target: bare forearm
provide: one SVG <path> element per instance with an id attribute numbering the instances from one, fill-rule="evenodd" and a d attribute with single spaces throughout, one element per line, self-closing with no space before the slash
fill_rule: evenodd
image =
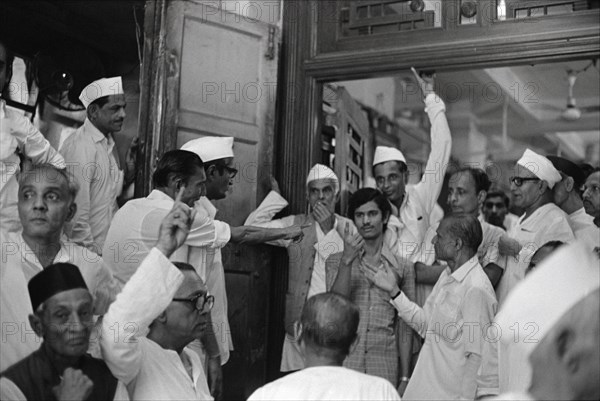
<path id="1" fill-rule="evenodd" d="M 289 229 L 285 228 L 265 228 L 252 226 L 231 227 L 231 242 L 238 243 L 257 244 L 282 239 L 286 239 L 289 233 Z"/>
<path id="2" fill-rule="evenodd" d="M 461 385 L 461 391 L 462 399 L 467 399 L 471 400 L 475 398 L 476 393 L 477 389 L 477 373 L 482 360 L 481 356 L 476 354 L 470 354 L 466 361 L 465 368 Z"/>
<path id="3" fill-rule="evenodd" d="M 496 288 L 504 271 L 501 267 L 494 263 L 488 263 L 484 268 L 484 270 L 490 281 L 493 287 Z"/>
<path id="4" fill-rule="evenodd" d="M 403 321 L 399 321 L 399 333 L 400 337 L 399 342 L 399 347 L 400 377 L 410 377 L 410 371 L 412 354 L 413 342 L 413 332 L 409 326 Z"/>
<path id="5" fill-rule="evenodd" d="M 211 318 L 209 313 L 209 317 L 207 323 L 206 328 L 201 337 L 200 340 L 204 347 L 206 351 L 207 356 L 210 358 L 220 357 L 220 352 L 217 340 L 214 331 Z"/>
<path id="6" fill-rule="evenodd" d="M 340 263 L 337 276 L 332 286 L 331 291 L 338 293 L 345 296 L 350 296 L 351 271 L 351 263 L 346 263 L 342 260 Z"/>
<path id="7" fill-rule="evenodd" d="M 441 274 L 446 268 L 446 266 L 440 265 L 427 265 L 420 262 L 416 262 L 415 265 L 416 283 L 422 284 L 435 285 Z"/>

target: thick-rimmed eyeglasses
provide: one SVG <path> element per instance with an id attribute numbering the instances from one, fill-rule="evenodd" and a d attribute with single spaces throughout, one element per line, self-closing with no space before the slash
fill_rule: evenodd
<path id="1" fill-rule="evenodd" d="M 541 179 L 534 177 L 517 177 L 513 176 L 509 178 L 509 181 L 515 185 L 515 186 L 520 187 L 527 181 L 538 181 Z"/>
<path id="2" fill-rule="evenodd" d="M 214 304 L 214 296 L 206 294 L 202 294 L 188 298 L 173 298 L 172 301 L 183 302 L 188 302 L 192 304 L 192 305 L 198 312 L 205 313 L 209 312 L 212 308 Z"/>
<path id="3" fill-rule="evenodd" d="M 230 178 L 231 179 L 232 179 L 237 175 L 238 171 L 237 169 L 228 166 L 224 166 L 224 168 L 228 171 Z"/>

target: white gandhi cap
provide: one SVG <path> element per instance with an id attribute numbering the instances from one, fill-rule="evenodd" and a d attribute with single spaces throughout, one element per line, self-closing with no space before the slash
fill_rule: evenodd
<path id="1" fill-rule="evenodd" d="M 548 333 L 561 317 L 586 296 L 600 287 L 600 270 L 598 257 L 581 243 L 577 242 L 559 248 L 546 259 L 510 292 L 507 299 L 496 317 L 496 322 L 500 327 L 501 341 L 506 344 L 514 344 L 528 356 L 537 345 Z"/>
<path id="2" fill-rule="evenodd" d="M 119 95 L 124 94 L 122 82 L 122 77 L 113 77 L 111 78 L 103 78 L 92 82 L 83 89 L 79 97 L 80 100 L 86 109 L 92 103 L 96 100 L 103 97 L 113 95 Z"/>
<path id="3" fill-rule="evenodd" d="M 381 146 L 376 146 L 373 162 L 373 166 L 382 163 L 390 161 L 398 161 L 402 162 L 406 164 L 406 160 L 404 156 L 401 151 L 395 148 L 391 147 Z"/>
<path id="4" fill-rule="evenodd" d="M 538 154 L 527 148 L 521 158 L 517 163 L 531 172 L 538 178 L 547 182 L 550 189 L 552 189 L 556 183 L 560 182 L 562 178 L 558 170 L 554 166 L 550 160 L 545 157 Z"/>
<path id="5" fill-rule="evenodd" d="M 208 136 L 205 137 L 194 139 L 187 142 L 181 147 L 181 150 L 190 151 L 197 154 L 201 158 L 204 163 L 219 159 L 228 158 L 234 158 L 233 148 L 234 138 L 232 137 L 222 137 Z"/>

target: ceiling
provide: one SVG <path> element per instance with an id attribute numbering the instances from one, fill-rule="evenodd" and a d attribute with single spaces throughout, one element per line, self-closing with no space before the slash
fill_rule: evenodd
<path id="1" fill-rule="evenodd" d="M 597 165 L 599 161 L 600 127 L 600 105 L 599 67 L 597 59 L 534 65 L 449 72 L 436 74 L 436 91 L 446 103 L 448 120 L 454 137 L 469 135 L 474 131 L 487 137 L 487 160 L 502 161 L 514 161 L 521 155 L 525 147 L 546 153 L 560 154 L 578 162 L 585 160 Z M 414 89 L 414 78 L 407 72 L 396 77 L 396 92 L 395 115 L 400 116 L 423 110 L 420 95 Z M 561 116 L 567 105 L 569 83 L 567 71 L 573 71 L 577 78 L 573 87 L 573 93 L 577 107 L 582 111 L 580 119 L 569 121 Z M 461 160 L 461 152 L 468 152 L 468 149 L 458 149 L 454 148 L 454 156 Z M 423 146 L 411 138 L 406 138 L 409 146 Z"/>

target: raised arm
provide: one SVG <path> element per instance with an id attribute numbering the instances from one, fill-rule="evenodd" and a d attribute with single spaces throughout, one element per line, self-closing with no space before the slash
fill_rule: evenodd
<path id="1" fill-rule="evenodd" d="M 19 145 L 25 155 L 32 160 L 34 164 L 49 163 L 61 169 L 66 167 L 64 159 L 50 144 L 39 130 L 25 117 L 12 112 L 12 128 L 11 135 L 16 138 Z"/>
<path id="2" fill-rule="evenodd" d="M 102 328 L 101 348 L 103 357 L 114 376 L 126 384 L 135 379 L 141 368 L 142 358 L 139 337 L 144 337 L 154 319 L 166 309 L 183 280 L 183 274 L 167 259 L 175 250 L 184 243 L 193 219 L 193 214 L 188 207 L 179 201 L 182 192 L 180 192 L 174 206 L 161 224 L 157 243 L 125 286 L 104 317 Z"/>

